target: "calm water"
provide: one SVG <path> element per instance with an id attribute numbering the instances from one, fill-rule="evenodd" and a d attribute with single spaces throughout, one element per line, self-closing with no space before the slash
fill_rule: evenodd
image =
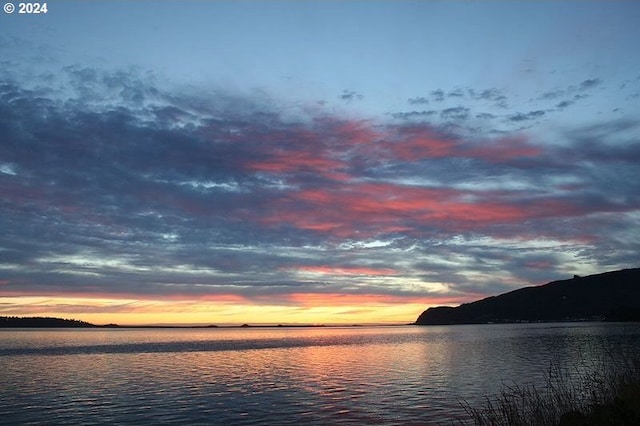
<path id="1" fill-rule="evenodd" d="M 504 384 L 542 383 L 551 362 L 580 367 L 600 358 L 605 348 L 630 348 L 635 351 L 640 345 L 640 324 L 581 323 L 577 324 L 542 324 L 414 327 L 286 328 L 210 329 L 0 330 L 0 423 L 5 424 L 289 424 L 298 423 L 333 424 L 447 424 L 466 417 L 458 400 L 463 399 L 480 406 L 485 396 L 497 393 Z"/>

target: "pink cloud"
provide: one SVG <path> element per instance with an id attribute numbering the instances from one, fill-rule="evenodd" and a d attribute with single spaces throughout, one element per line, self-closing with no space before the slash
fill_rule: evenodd
<path id="1" fill-rule="evenodd" d="M 318 155 L 310 151 L 294 150 L 295 151 L 278 152 L 271 155 L 268 159 L 248 163 L 247 167 L 253 170 L 273 173 L 312 172 L 331 177 L 335 172 L 345 168 L 346 164 L 342 161 L 328 157 L 326 153 Z"/>
<path id="2" fill-rule="evenodd" d="M 456 141 L 446 139 L 438 136 L 428 129 L 420 129 L 412 132 L 408 137 L 397 137 L 400 135 L 389 135 L 394 138 L 386 142 L 385 146 L 391 155 L 391 158 L 409 162 L 431 158 L 441 158 L 454 155 L 457 153 Z"/>
<path id="3" fill-rule="evenodd" d="M 299 266 L 292 269 L 304 272 L 308 272 L 331 275 L 373 275 L 375 276 L 386 275 L 384 276 L 397 274 L 395 270 L 388 268 L 379 268 L 357 267 L 339 267 L 327 265 L 318 266 L 314 266 Z"/>
<path id="4" fill-rule="evenodd" d="M 531 144 L 522 136 L 486 141 L 470 141 L 455 137 L 444 135 L 427 126 L 407 127 L 377 126 L 367 121 L 323 119 L 317 119 L 308 127 L 298 126 L 289 130 L 253 131 L 244 135 L 246 142 L 250 140 L 256 156 L 248 158 L 244 164 L 248 170 L 279 174 L 313 173 L 328 179 L 345 181 L 352 178 L 353 167 L 378 163 L 413 162 L 429 159 L 454 158 L 474 158 L 493 163 L 506 162 L 517 158 L 534 157 L 542 154 L 542 149 Z"/>
<path id="5" fill-rule="evenodd" d="M 428 224 L 438 225 L 441 229 L 456 230 L 481 229 L 493 224 L 514 223 L 539 218 L 561 216 L 572 216 L 580 213 L 579 209 L 570 203 L 559 200 L 542 200 L 528 203 L 505 201 L 505 194 L 469 192 L 446 188 L 427 188 L 385 183 L 355 183 L 320 189 L 310 189 L 288 194 L 286 198 L 274 199 L 268 214 L 261 218 L 262 222 L 271 225 L 287 224 L 298 228 L 327 233 L 337 237 L 370 237 L 377 234 L 416 230 Z M 465 201 L 472 196 L 473 201 Z"/>

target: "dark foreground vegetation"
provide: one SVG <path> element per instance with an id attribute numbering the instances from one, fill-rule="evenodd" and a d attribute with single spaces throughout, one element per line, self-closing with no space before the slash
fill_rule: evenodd
<path id="1" fill-rule="evenodd" d="M 479 426 L 623 426 L 640 425 L 640 356 L 636 355 L 632 358 L 611 353 L 607 358 L 591 368 L 579 368 L 574 371 L 558 366 L 549 367 L 546 384 L 543 388 L 516 385 L 505 386 L 499 396 L 487 398 L 483 407 L 474 407 L 463 401 L 463 405 L 471 420 L 471 424 Z"/>
<path id="2" fill-rule="evenodd" d="M 580 321 L 640 321 L 640 268 L 634 268 L 581 277 L 575 276 L 571 279 L 556 281 L 544 285 L 523 288 L 494 297 L 489 297 L 475 302 L 463 304 L 457 307 L 435 307 L 427 309 L 418 318 L 414 324 L 424 325 L 476 324 L 487 323 Z"/>

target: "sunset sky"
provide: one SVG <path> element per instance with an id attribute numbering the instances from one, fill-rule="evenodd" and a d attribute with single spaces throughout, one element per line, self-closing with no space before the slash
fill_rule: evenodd
<path id="1" fill-rule="evenodd" d="M 100 323 L 138 324 L 339 323 L 409 323 L 429 306 L 457 304 L 559 279 L 640 265 L 640 2 L 587 1 L 164 1 L 49 1 L 47 15 L 0 15 L 0 315 L 56 316 Z"/>

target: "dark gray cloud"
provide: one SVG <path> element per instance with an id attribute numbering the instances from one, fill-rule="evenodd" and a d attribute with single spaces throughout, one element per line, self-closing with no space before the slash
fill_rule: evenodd
<path id="1" fill-rule="evenodd" d="M 581 82 L 579 86 L 579 90 L 588 90 L 593 88 L 601 84 L 602 83 L 601 79 L 597 78 L 593 78 L 595 79 L 587 79 Z"/>
<path id="2" fill-rule="evenodd" d="M 508 100 L 504 93 L 500 90 L 496 88 L 489 88 L 487 89 L 477 91 L 473 89 L 469 89 L 468 91 L 471 98 L 477 100 L 493 101 L 498 102 Z"/>
<path id="3" fill-rule="evenodd" d="M 392 118 L 403 120 L 430 120 L 434 123 L 439 117 L 441 124 L 453 131 L 465 132 L 469 134 L 489 133 L 493 131 L 497 132 L 494 122 L 492 129 L 484 129 L 476 123 L 466 122 L 471 117 L 486 121 L 495 120 L 505 115 L 487 112 L 474 113 L 475 109 L 497 108 L 502 110 L 508 108 L 507 97 L 502 90 L 495 88 L 479 89 L 459 87 L 449 90 L 437 89 L 430 92 L 429 97 L 417 96 L 407 100 L 410 105 L 423 105 L 440 103 L 448 106 L 437 109 L 401 111 L 389 113 Z M 521 115 L 523 122 L 526 116 Z M 455 101 L 457 105 L 450 105 Z M 466 102 L 462 106 L 460 102 Z"/>
<path id="4" fill-rule="evenodd" d="M 430 103 L 428 102 L 430 101 L 426 98 L 422 96 L 418 97 L 410 98 L 406 101 L 411 105 L 422 105 Z"/>
<path id="5" fill-rule="evenodd" d="M 559 110 L 563 110 L 573 105 L 577 102 L 581 100 L 589 97 L 589 95 L 583 94 L 576 94 L 571 97 L 563 100 L 562 100 L 553 106 Z M 548 98 L 546 99 L 550 99 L 552 98 Z"/>
<path id="6" fill-rule="evenodd" d="M 526 113 L 518 113 L 508 116 L 507 119 L 512 122 L 520 122 L 538 119 L 545 115 L 545 111 L 540 110 L 531 111 Z"/>
<path id="7" fill-rule="evenodd" d="M 503 91 L 497 88 L 491 88 L 479 90 L 471 88 L 461 88 L 459 87 L 446 91 L 440 88 L 431 91 L 429 96 L 432 102 L 442 102 L 448 99 L 466 99 L 474 101 L 483 101 L 492 102 L 497 106 L 502 106 L 506 105 L 507 98 Z M 408 103 L 412 105 L 429 103 L 429 98 L 422 96 L 413 97 L 408 99 Z"/>
<path id="8" fill-rule="evenodd" d="M 470 109 L 466 107 L 459 106 L 455 107 L 448 108 L 441 110 L 440 115 L 444 120 L 465 120 L 469 117 L 470 113 Z"/>
<path id="9" fill-rule="evenodd" d="M 556 108 L 561 109 L 567 108 L 568 107 L 575 103 L 575 101 L 571 100 L 565 100 L 563 101 L 562 101 L 557 104 L 556 103 Z"/>
<path id="10" fill-rule="evenodd" d="M 602 84 L 602 80 L 598 78 L 584 80 L 577 84 L 571 85 L 565 88 L 548 91 L 541 94 L 537 99 L 544 101 L 558 101 L 554 106 L 559 110 L 565 109 L 582 99 L 589 97 L 589 91 L 594 88 Z"/>
<path id="11" fill-rule="evenodd" d="M 497 116 L 493 114 L 484 112 L 485 113 L 480 113 L 476 114 L 476 118 L 490 120 L 495 119 Z"/>
<path id="12" fill-rule="evenodd" d="M 436 102 L 440 102 L 444 101 L 445 97 L 445 92 L 441 89 L 437 89 L 430 92 L 431 100 Z"/>
<path id="13" fill-rule="evenodd" d="M 435 110 L 424 110 L 422 111 L 413 111 L 393 113 L 390 115 L 395 119 L 408 119 L 423 118 L 427 117 L 432 116 L 439 112 Z"/>
<path id="14" fill-rule="evenodd" d="M 508 107 L 508 99 L 504 92 L 497 88 L 489 88 L 481 90 L 469 89 L 467 91 L 471 99 L 477 101 L 492 102 L 493 105 L 498 108 L 505 109 Z"/>
<path id="15" fill-rule="evenodd" d="M 361 100 L 365 97 L 364 96 L 354 91 L 347 90 L 345 89 L 341 95 L 339 96 L 339 100 L 340 99 L 347 102 L 348 103 L 353 102 L 351 101 Z"/>
<path id="16" fill-rule="evenodd" d="M 553 91 L 549 91 L 542 94 L 539 98 L 539 99 L 546 100 L 555 100 L 563 97 L 567 95 L 565 90 L 555 90 Z"/>

